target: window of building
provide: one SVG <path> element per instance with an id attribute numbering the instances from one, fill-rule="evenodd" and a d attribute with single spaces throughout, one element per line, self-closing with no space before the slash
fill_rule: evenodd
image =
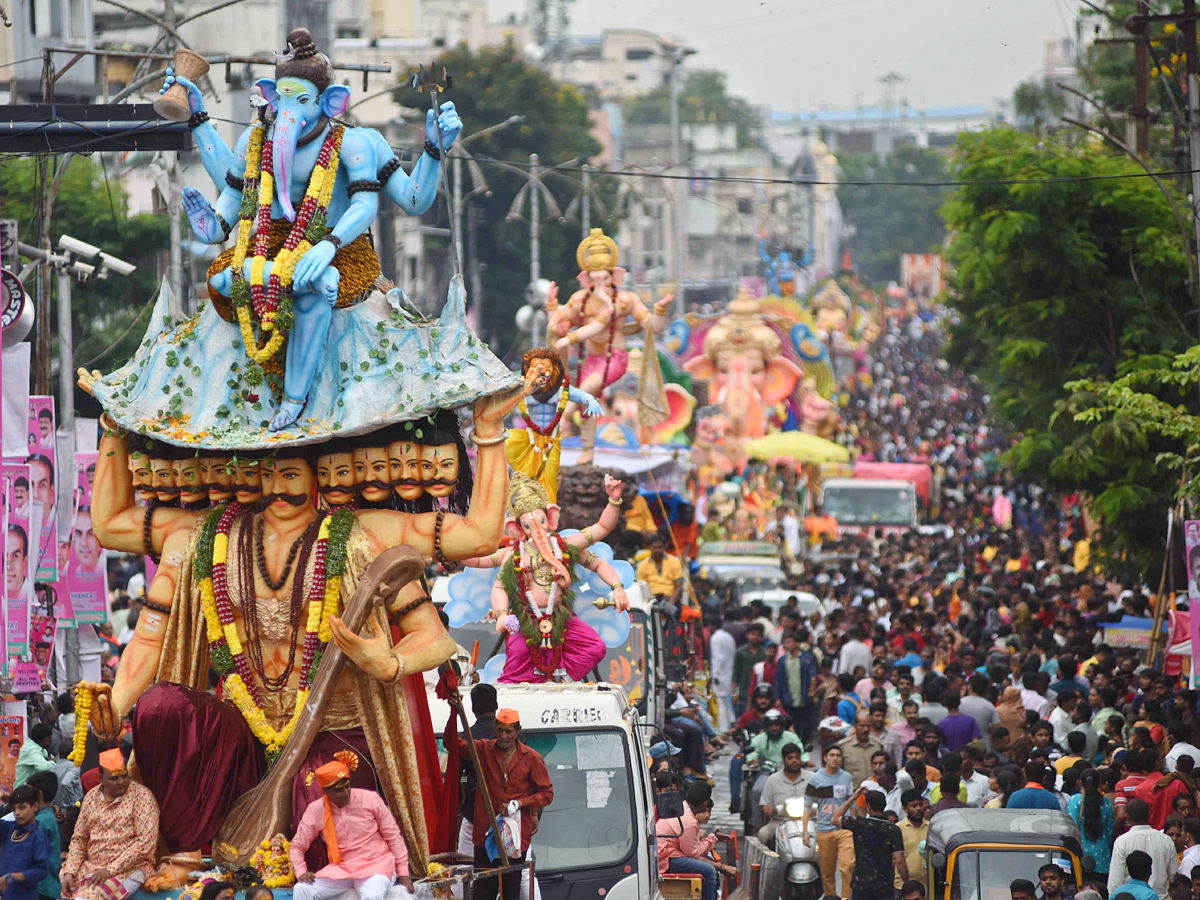
<path id="1" fill-rule="evenodd" d="M 737 209 L 739 214 L 744 215 L 752 214 L 753 208 L 752 201 L 748 199 L 737 199 Z"/>
<path id="2" fill-rule="evenodd" d="M 640 48 L 627 48 L 625 52 L 625 57 L 627 61 L 638 61 L 650 59 L 654 55 L 652 50 Z"/>
<path id="3" fill-rule="evenodd" d="M 339 39 L 357 39 L 362 38 L 361 29 L 357 27 L 340 26 L 337 28 L 336 37 Z"/>

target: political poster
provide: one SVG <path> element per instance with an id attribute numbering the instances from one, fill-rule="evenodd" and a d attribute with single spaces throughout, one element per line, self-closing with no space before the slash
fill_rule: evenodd
<path id="1" fill-rule="evenodd" d="M 54 397 L 33 395 L 29 401 L 28 427 L 27 432 L 28 454 L 25 460 L 30 469 L 30 485 L 32 502 L 41 507 L 40 516 L 41 526 L 34 555 L 34 581 L 52 583 L 57 579 L 58 544 L 56 478 L 56 448 L 54 406 Z"/>
<path id="2" fill-rule="evenodd" d="M 68 618 L 73 624 L 82 623 L 100 624 L 107 620 L 107 594 L 106 590 L 107 552 L 99 543 L 94 533 L 91 515 L 92 490 L 98 456 L 97 452 L 75 453 L 74 464 L 76 475 L 73 516 L 67 565 L 68 596 L 65 603 L 58 608 L 59 624 L 65 625 Z"/>
<path id="3" fill-rule="evenodd" d="M 16 763 L 26 732 L 26 715 L 0 715 L 0 791 L 7 793 L 12 791 L 16 775 Z M 5 713 L 9 711 L 7 703 Z"/>
<path id="4" fill-rule="evenodd" d="M 1200 611 L 1200 520 L 1190 520 L 1185 522 L 1185 550 L 1187 557 L 1187 581 L 1190 612 Z M 1192 652 L 1192 686 L 1200 686 L 1200 615 L 1191 614 L 1189 624 Z"/>
<path id="5" fill-rule="evenodd" d="M 41 507 L 32 501 L 30 489 L 30 465 L 19 461 L 5 460 L 0 466 L 0 483 L 3 489 L 3 515 L 5 527 L 5 576 L 3 598 L 4 637 L 3 658 L 6 673 L 9 656 L 24 654 L 29 610 L 33 600 L 36 539 Z"/>

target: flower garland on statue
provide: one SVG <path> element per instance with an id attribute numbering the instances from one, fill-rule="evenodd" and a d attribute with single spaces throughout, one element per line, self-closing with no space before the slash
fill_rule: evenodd
<path id="1" fill-rule="evenodd" d="M 230 530 L 234 519 L 245 510 L 239 504 L 213 510 L 205 520 L 198 543 L 193 571 L 199 585 L 212 666 L 223 679 L 225 691 L 245 718 L 256 738 L 264 745 L 269 763 L 275 759 L 296 727 L 325 648 L 331 637 L 329 617 L 338 612 L 342 579 L 345 569 L 347 544 L 354 517 L 351 510 L 337 510 L 321 519 L 314 551 L 313 580 L 307 593 L 309 598 L 299 683 L 293 712 L 285 726 L 278 730 L 271 726 L 262 710 L 246 653 L 237 631 L 227 580 L 227 563 Z"/>
<path id="2" fill-rule="evenodd" d="M 91 707 L 93 702 L 93 690 L 89 688 L 77 687 L 76 691 L 75 708 L 76 721 L 73 737 L 73 748 L 67 759 L 78 766 L 82 766 L 85 753 Z"/>
<path id="3" fill-rule="evenodd" d="M 569 392 L 570 384 L 569 375 L 564 371 L 561 390 L 555 415 L 550 423 L 544 427 L 537 425 L 530 414 L 524 396 L 519 403 L 519 409 L 524 420 L 530 446 L 538 455 L 545 456 L 552 443 L 553 437 L 558 427 L 569 401 Z M 535 435 L 540 436 L 542 440 L 536 440 Z"/>
<path id="4" fill-rule="evenodd" d="M 274 259 L 270 276 L 263 282 L 270 239 L 272 206 L 274 198 L 273 143 L 265 139 L 265 126 L 259 122 L 253 127 L 247 148 L 242 203 L 239 213 L 238 234 L 230 267 L 232 282 L 231 298 L 248 357 L 260 366 L 277 353 L 292 325 L 292 278 L 296 264 L 326 233 L 327 213 L 336 179 L 344 127 L 337 124 L 326 136 L 294 223 L 282 247 Z M 262 346 L 258 345 L 252 329 L 252 314 L 261 324 L 261 332 L 273 332 Z M 252 223 L 255 233 L 249 284 L 244 278 L 244 264 L 249 250 Z M 260 371 L 252 367 L 248 381 L 261 383 Z"/>
<path id="5" fill-rule="evenodd" d="M 530 586 L 534 576 L 533 557 L 541 554 L 526 541 L 522 541 L 516 553 L 512 554 L 501 572 L 501 583 L 510 599 L 510 609 L 518 621 L 520 631 L 530 648 L 550 652 L 550 658 L 544 661 L 540 653 L 533 653 L 535 668 L 548 677 L 561 666 L 565 630 L 573 613 L 573 592 L 569 589 L 562 590 L 556 579 L 551 580 L 546 608 L 539 607 L 532 595 Z M 579 553 L 558 534 L 551 534 L 550 539 L 555 558 L 567 561 L 569 571 L 573 571 Z"/>

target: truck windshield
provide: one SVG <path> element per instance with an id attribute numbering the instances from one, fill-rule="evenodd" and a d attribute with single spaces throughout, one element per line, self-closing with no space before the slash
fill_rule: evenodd
<path id="1" fill-rule="evenodd" d="M 527 744 L 544 758 L 554 789 L 554 801 L 542 811 L 538 829 L 533 838 L 531 848 L 539 873 L 616 864 L 626 859 L 633 850 L 635 814 L 629 761 L 624 732 L 614 729 L 545 732 L 527 731 L 523 736 Z"/>
<path id="2" fill-rule="evenodd" d="M 835 518 L 840 525 L 867 524 L 912 526 L 915 521 L 915 492 L 910 486 L 898 486 L 894 488 L 858 488 L 826 486 L 823 496 L 823 506 L 825 513 Z"/>
<path id="3" fill-rule="evenodd" d="M 1039 868 L 1048 863 L 1058 864 L 1064 873 L 1063 895 L 1067 898 L 1074 897 L 1076 886 L 1071 859 L 1061 850 L 1014 849 L 1010 851 L 1002 850 L 963 850 L 956 855 L 949 900 L 1010 900 L 1010 882 L 1016 879 L 1027 879 L 1037 884 Z"/>
<path id="4" fill-rule="evenodd" d="M 609 647 L 598 668 L 602 680 L 621 686 L 625 691 L 631 704 L 636 705 L 641 716 L 645 714 L 648 617 L 643 610 L 630 610 L 631 626 L 629 635 L 625 642 L 615 647 Z"/>

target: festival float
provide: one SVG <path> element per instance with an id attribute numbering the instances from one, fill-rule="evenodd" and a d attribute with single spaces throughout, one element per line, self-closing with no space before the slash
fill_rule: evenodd
<path id="1" fill-rule="evenodd" d="M 506 607 L 497 619 L 526 661 L 510 681 L 537 681 L 583 672 L 572 660 L 593 658 L 601 638 L 572 612 L 573 568 L 589 572 L 587 607 L 625 608 L 623 585 L 633 581 L 599 541 L 614 525 L 622 485 L 609 485 L 607 514 L 589 531 L 557 534 L 548 441 L 567 397 L 587 411 L 594 400 L 552 373 L 555 352 L 545 351 L 517 377 L 469 330 L 457 258 L 445 308 L 436 319 L 417 314 L 382 272 L 367 233 L 384 198 L 414 216 L 431 208 L 444 177 L 441 160 L 463 127 L 451 102 L 436 102 L 444 85 L 423 72 L 412 85 L 432 94 L 424 150 L 408 172 L 379 133 L 340 122 L 351 96 L 305 29 L 296 29 L 272 77 L 256 82 L 256 119 L 229 148 L 214 129 L 194 81 L 170 70 L 163 90 L 181 94 L 216 201 L 189 187 L 183 200 L 194 234 L 206 244 L 232 242 L 208 270 L 209 305 L 190 319 L 173 320 L 165 282 L 145 335 L 131 360 L 109 373 L 80 371 L 80 383 L 105 410 L 91 511 L 96 535 L 107 549 L 146 555 L 154 564 L 143 610 L 112 685 L 81 683 L 75 762 L 93 764 L 97 746 L 113 745 L 127 716 L 132 728 L 134 773 L 159 804 L 160 845 L 169 858 L 146 888 L 178 888 L 209 846 L 213 863 L 254 867 L 274 887 L 291 883 L 287 841 L 307 806 L 322 797 L 323 772 L 347 749 L 367 764 L 347 771 L 352 787 L 380 791 L 402 832 L 415 875 L 428 872 L 442 779 L 422 674 L 444 666 L 456 649 L 431 602 L 423 569 L 496 564 Z M 616 248 L 595 232 L 579 254 L 584 288 L 553 321 L 561 346 L 585 345 L 583 391 L 617 379 L 626 367 L 622 323 L 629 313 L 652 334 L 666 320 L 620 290 Z M 529 431 L 522 449 L 503 423 L 519 403 Z M 506 527 L 520 543 L 495 555 Z M 507 455 L 521 472 L 510 489 Z M 316 845 L 305 857 L 314 868 L 322 855 Z M 210 670 L 218 679 L 216 695 L 208 693 Z"/>

